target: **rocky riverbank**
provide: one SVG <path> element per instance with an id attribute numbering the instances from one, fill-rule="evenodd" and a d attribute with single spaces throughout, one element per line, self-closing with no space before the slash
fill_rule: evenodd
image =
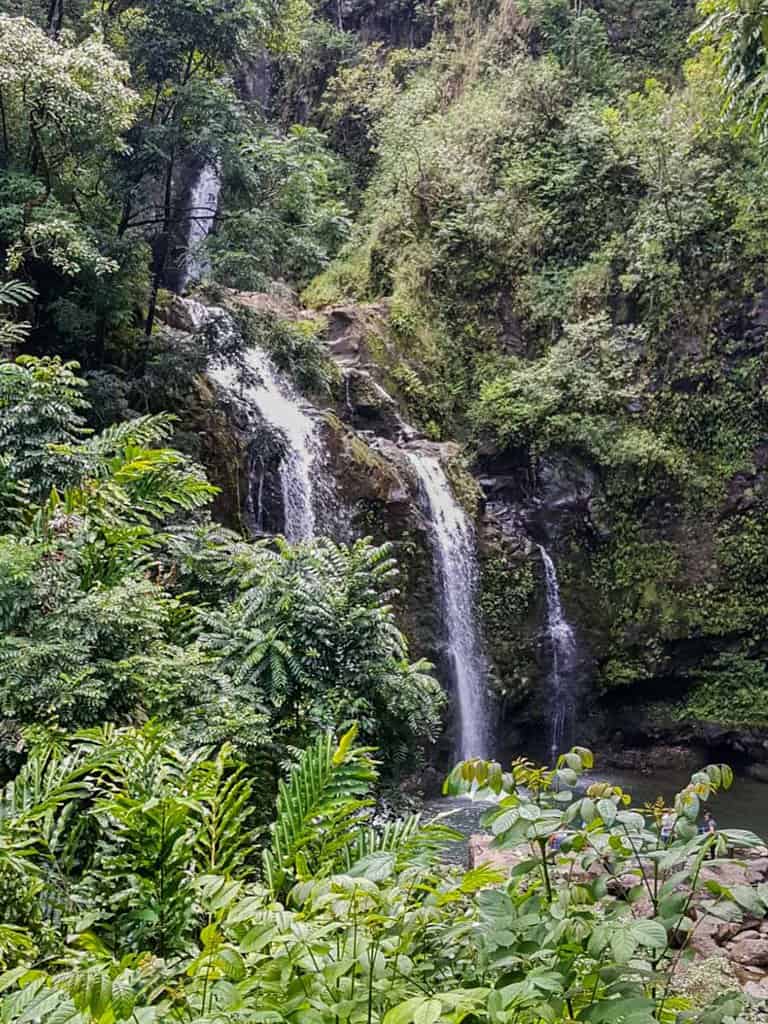
<path id="1" fill-rule="evenodd" d="M 750 903 L 748 891 L 764 891 L 768 883 L 768 846 L 758 849 L 733 851 L 736 859 L 708 862 L 702 868 L 693 910 L 694 927 L 687 937 L 681 936 L 682 944 L 693 952 L 697 961 L 722 960 L 727 964 L 727 973 L 737 980 L 747 994 L 756 999 L 768 999 L 768 917 L 747 913 L 738 920 L 726 920 L 714 913 L 720 901 L 712 897 L 712 892 L 730 893 L 741 907 Z M 578 856 L 561 854 L 553 858 L 554 884 L 573 885 L 592 882 L 599 877 L 605 877 L 609 894 L 620 898 L 639 884 L 640 871 L 628 872 L 618 876 L 608 874 L 600 864 L 585 873 L 578 865 Z M 507 874 L 533 854 L 525 845 L 509 851 L 494 846 L 492 835 L 477 833 L 469 838 L 469 868 L 489 865 Z M 650 916 L 652 912 L 650 901 L 646 899 L 632 904 L 631 914 L 635 919 Z M 686 883 L 681 883 L 674 891 L 686 894 Z"/>

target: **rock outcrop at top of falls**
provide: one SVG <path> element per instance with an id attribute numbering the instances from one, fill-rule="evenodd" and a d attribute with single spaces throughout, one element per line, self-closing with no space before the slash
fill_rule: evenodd
<path id="1" fill-rule="evenodd" d="M 669 694 L 684 693 L 699 665 L 725 655 L 730 639 L 697 641 L 681 621 L 679 628 L 645 611 L 627 623 L 623 609 L 601 587 L 601 563 L 616 544 L 617 523 L 609 495 L 594 467 L 571 451 L 560 451 L 534 458 L 527 451 L 480 449 L 469 463 L 461 445 L 444 443 L 435 446 L 457 497 L 475 526 L 479 561 L 474 606 L 483 639 L 486 677 L 498 701 L 499 731 L 509 749 L 524 747 L 547 756 L 552 724 L 552 650 L 543 546 L 557 567 L 559 596 L 578 641 L 578 712 L 572 733 L 581 741 L 633 746 L 681 742 L 762 763 L 768 760 L 764 731 L 678 717 Z M 321 436 L 324 464 L 339 503 L 348 513 L 329 517 L 346 536 L 365 535 L 393 544 L 402 569 L 398 615 L 412 642 L 412 654 L 445 664 L 444 607 L 439 578 L 435 578 L 430 526 L 408 449 L 420 444 L 429 449 L 428 423 L 415 421 L 407 359 L 390 327 L 387 304 L 338 305 L 318 312 L 302 308 L 290 293 L 233 295 L 224 298 L 235 309 L 241 306 L 266 324 L 280 322 L 317 338 L 334 377 L 329 391 L 304 396 Z M 285 529 L 278 448 L 260 442 L 255 468 L 253 428 L 234 407 L 224 411 L 202 396 L 203 455 L 223 492 L 218 509 L 225 522 L 254 524 L 253 478 L 257 470 L 262 527 L 267 534 Z M 168 322 L 187 332 L 200 329 L 201 306 L 177 298 L 166 312 Z M 602 681 L 618 660 L 635 667 L 624 688 L 607 690 Z M 659 537 L 676 529 L 659 506 Z M 653 580 L 647 582 L 648 608 L 654 606 Z M 690 571 L 707 553 L 699 546 Z M 692 575 L 688 587 L 699 586 Z"/>

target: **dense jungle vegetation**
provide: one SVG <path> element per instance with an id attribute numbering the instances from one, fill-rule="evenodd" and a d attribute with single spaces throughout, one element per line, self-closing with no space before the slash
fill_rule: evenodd
<path id="1" fill-rule="evenodd" d="M 765 651 L 766 595 L 764 273 L 764 89 L 761 17 L 749 4 L 702 4 L 699 15 L 686 3 L 583 3 L 532 1 L 489 8 L 487 19 L 461 15 L 424 50 L 383 52 L 374 45 L 364 60 L 342 70 L 329 85 L 321 123 L 333 125 L 341 115 L 347 152 L 365 185 L 352 235 L 339 259 L 305 292 L 310 303 L 387 295 L 398 360 L 387 364 L 388 379 L 415 420 L 436 437 L 462 437 L 493 466 L 568 466 L 565 483 L 590 495 L 561 543 L 570 606 L 597 654 L 594 679 L 609 699 L 653 702 L 660 691 L 662 717 L 747 725 L 766 721 Z M 489 633 L 518 635 L 505 664 L 507 692 L 530 694 L 533 658 L 529 622 L 534 592 L 528 563 L 492 565 L 488 582 Z"/>
<path id="2" fill-rule="evenodd" d="M 375 820 L 371 792 L 378 774 L 370 749 L 356 747 L 354 729 L 336 746 L 328 736 L 310 745 L 279 792 L 276 821 L 260 837 L 252 825 L 254 782 L 225 745 L 212 760 L 203 752 L 182 753 L 157 726 L 140 730 L 105 727 L 32 744 L 25 767 L 2 794 L 2 886 L 5 918 L 0 928 L 0 1011 L 5 1021 L 110 1024 L 117 1021 L 286 1022 L 385 1021 L 389 1024 L 581 1020 L 590 1021 L 734 1021 L 742 1003 L 732 979 L 716 971 L 707 984 L 688 978 L 679 939 L 693 932 L 703 917 L 732 923 L 768 909 L 767 886 L 726 888 L 705 875 L 707 855 L 760 842 L 747 832 L 697 833 L 700 803 L 731 782 L 727 769 L 713 764 L 676 798 L 677 820 L 674 837 L 661 839 L 662 805 L 640 814 L 621 790 L 603 783 L 579 798 L 571 790 L 592 758 L 581 748 L 562 757 L 557 771 L 544 771 L 524 761 L 505 774 L 498 764 L 468 763 L 453 774 L 448 788 L 456 793 L 478 785 L 501 801 L 488 822 L 502 844 L 529 846 L 538 856 L 521 859 L 511 878 L 487 865 L 465 872 L 438 862 L 439 851 L 455 834 L 438 821 L 426 825 L 416 816 L 383 826 Z M 560 855 L 550 864 L 546 838 L 578 821 Z"/>
<path id="3" fill-rule="evenodd" d="M 300 295 L 309 310 L 350 303 L 386 304 L 388 329 L 379 371 L 407 418 L 434 440 L 460 440 L 469 459 L 529 466 L 564 455 L 599 482 L 581 522 L 564 537 L 564 588 L 578 592 L 582 631 L 594 642 L 596 692 L 637 696 L 670 717 L 753 727 L 768 724 L 765 635 L 768 624 L 768 448 L 766 444 L 768 13 L 741 0 L 412 0 L 0 0 L 0 1004 L 0 1020 L 20 1024 L 186 1021 L 202 1024 L 529 1024 L 559 1021 L 716 1024 L 737 1019 L 743 1003 L 732 974 L 703 986 L 690 973 L 686 942 L 703 922 L 766 918 L 768 884 L 720 883 L 706 865 L 759 845 L 750 832 L 697 831 L 704 802 L 733 781 L 726 765 L 710 764 L 673 801 L 641 809 L 607 782 L 583 788 L 592 753 L 578 746 L 549 768 L 468 761 L 450 774 L 445 791 L 495 800 L 486 822 L 500 847 L 521 854 L 514 870 L 448 868 L 442 856 L 456 835 L 443 820 L 391 816 L 404 787 L 428 762 L 449 710 L 432 665 L 413 656 L 396 611 L 401 574 L 391 546 L 371 542 L 257 540 L 224 527 L 215 513 L 220 469 L 195 428 L 209 356 L 239 339 L 173 330 L 167 321 L 174 289 L 225 304 L 234 291 Z M 530 563 L 501 560 L 483 576 L 481 606 L 506 645 L 500 689 L 531 698 L 530 643 L 523 635 L 535 589 Z M 304 390 L 331 393 L 337 383 L 310 325 L 240 316 Z M 190 178 L 212 167 L 223 188 L 212 209 L 190 207 Z M 189 251 L 196 214 L 214 228 Z"/>

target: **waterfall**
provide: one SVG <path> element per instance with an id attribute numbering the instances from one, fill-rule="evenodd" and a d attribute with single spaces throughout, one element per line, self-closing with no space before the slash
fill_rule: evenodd
<path id="1" fill-rule="evenodd" d="M 248 373 L 246 379 L 235 362 L 216 362 L 209 369 L 209 374 L 219 385 L 240 398 L 244 405 L 251 408 L 285 440 L 286 448 L 281 460 L 279 470 L 287 539 L 294 543 L 312 538 L 316 532 L 315 481 L 319 475 L 318 467 L 322 449 L 316 422 L 305 410 L 301 400 L 290 384 L 279 372 L 265 352 L 251 347 L 243 355 Z M 254 518 L 261 515 L 260 505 L 254 511 Z"/>
<path id="2" fill-rule="evenodd" d="M 458 706 L 460 732 L 457 753 L 463 759 L 474 757 L 487 757 L 490 734 L 485 686 L 485 666 L 474 609 L 478 575 L 474 532 L 468 517 L 456 501 L 439 460 L 422 452 L 408 451 L 408 456 L 420 479 L 432 523 L 432 540 L 441 593 L 442 621 L 447 650 L 449 656 Z"/>
<path id="3" fill-rule="evenodd" d="M 200 250 L 214 226 L 222 187 L 220 168 L 216 163 L 206 162 L 200 169 L 189 194 L 189 211 L 185 258 L 186 264 L 183 275 L 183 284 L 185 288 L 190 281 L 199 281 L 211 269 L 208 261 Z"/>
<path id="4" fill-rule="evenodd" d="M 553 763 L 562 750 L 563 746 L 569 739 L 575 719 L 576 705 L 576 682 L 575 675 L 577 650 L 574 631 L 566 619 L 563 610 L 558 579 L 554 562 L 544 546 L 539 546 L 545 574 L 547 610 L 547 634 L 550 646 L 551 662 L 549 679 L 551 710 L 550 752 Z"/>

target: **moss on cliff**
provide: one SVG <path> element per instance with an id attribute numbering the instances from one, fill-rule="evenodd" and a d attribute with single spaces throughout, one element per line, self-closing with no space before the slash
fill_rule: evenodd
<path id="1" fill-rule="evenodd" d="M 553 457 L 589 467 L 595 483 L 570 523 L 551 532 L 538 506 L 552 499 L 538 483 L 503 499 L 535 512 L 533 529 L 554 546 L 567 610 L 594 659 L 594 690 L 606 704 L 653 697 L 660 686 L 667 688 L 669 715 L 724 722 L 762 713 L 768 682 L 762 638 L 768 633 L 768 515 L 765 447 L 768 300 L 763 287 L 768 215 L 764 160 L 750 140 L 722 128 L 715 70 L 708 51 L 681 66 L 692 7 L 656 0 L 652 6 L 603 3 L 588 11 L 555 2 L 525 6 L 524 20 L 507 5 L 491 5 L 486 17 L 464 18 L 461 37 L 439 32 L 428 53 L 400 83 L 374 124 L 379 154 L 357 237 L 314 290 L 335 297 L 387 298 L 390 311 L 389 344 L 377 354 L 407 411 L 434 436 L 461 438 L 486 457 L 525 450 L 533 466 Z M 537 584 L 531 563 L 493 540 L 484 555 L 481 602 L 487 638 L 501 686 L 518 702 L 542 682 L 535 660 Z M 640 41 L 635 29 L 647 19 L 675 30 Z"/>
<path id="2" fill-rule="evenodd" d="M 493 668 L 493 681 L 496 689 L 511 707 L 521 707 L 536 691 L 540 675 L 537 659 L 537 600 L 538 582 L 532 562 L 525 552 L 510 545 L 499 531 L 486 529 L 481 545 L 480 582 L 478 600 L 482 629 Z"/>

